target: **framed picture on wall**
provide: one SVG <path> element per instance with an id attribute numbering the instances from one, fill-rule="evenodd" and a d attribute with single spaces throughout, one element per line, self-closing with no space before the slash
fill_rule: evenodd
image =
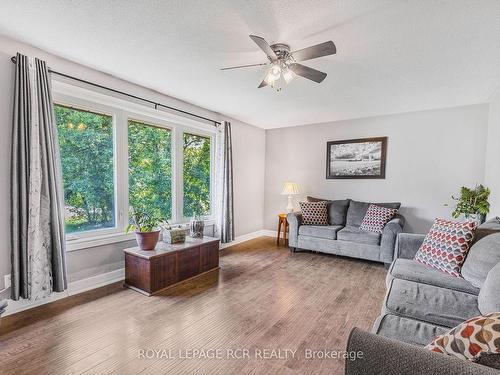
<path id="1" fill-rule="evenodd" d="M 353 139 L 327 142 L 326 169 L 326 179 L 385 179 L 387 137 L 379 137 L 377 138 Z"/>

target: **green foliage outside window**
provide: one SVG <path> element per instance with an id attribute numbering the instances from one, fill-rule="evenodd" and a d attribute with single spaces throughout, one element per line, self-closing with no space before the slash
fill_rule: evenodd
<path id="1" fill-rule="evenodd" d="M 113 141 L 113 120 L 111 116 L 56 105 L 55 109 L 61 158 L 64 187 L 65 211 L 65 225 L 67 233 L 111 227 L 115 226 L 114 207 L 114 174 Z"/>
<path id="2" fill-rule="evenodd" d="M 116 227 L 115 198 L 114 133 L 112 116 L 63 106 L 56 104 L 55 109 L 63 175 L 65 207 L 65 225 L 67 233 L 77 232 Z M 172 218 L 172 132 L 168 129 L 157 127 L 132 120 L 128 120 L 128 150 L 129 206 L 152 217 L 167 220 Z M 210 177 L 211 173 L 211 138 L 185 133 L 183 137 L 183 209 L 185 217 L 208 215 L 211 211 Z"/>
<path id="3" fill-rule="evenodd" d="M 128 134 L 129 156 L 129 205 L 138 211 L 144 212 L 153 217 L 169 219 L 172 217 L 172 167 L 171 134 L 170 130 L 141 123 L 129 119 Z"/>
<path id="4" fill-rule="evenodd" d="M 210 201 L 210 193 L 211 145 L 211 140 L 207 137 L 185 133 L 183 138 L 184 144 L 183 150 L 184 156 L 183 176 L 184 184 L 184 216 L 189 217 L 207 215 L 211 212 Z"/>

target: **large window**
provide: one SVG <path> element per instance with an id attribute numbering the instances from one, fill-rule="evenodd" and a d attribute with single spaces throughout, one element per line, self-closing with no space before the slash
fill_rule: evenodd
<path id="1" fill-rule="evenodd" d="M 171 130 L 147 124 L 133 120 L 128 120 L 128 152 L 129 158 L 128 162 L 129 180 L 129 205 L 150 215 L 170 220 L 172 216 L 172 141 Z"/>
<path id="2" fill-rule="evenodd" d="M 183 135 L 183 194 L 183 204 L 184 216 L 189 217 L 197 215 L 208 215 L 211 211 L 211 192 L 210 188 L 211 166 L 211 138 L 194 134 L 184 133 Z"/>
<path id="3" fill-rule="evenodd" d="M 71 86 L 55 84 L 55 109 L 62 166 L 65 204 L 65 224 L 69 251 L 128 239 L 125 229 L 129 221 L 130 207 L 167 220 L 172 224 L 186 223 L 192 216 L 201 216 L 208 220 L 214 219 L 213 191 L 214 156 L 216 128 L 209 125 L 200 123 L 105 95 L 94 93 Z"/>
<path id="4" fill-rule="evenodd" d="M 131 207 L 167 220 L 172 224 L 186 223 L 194 215 L 202 216 L 207 220 L 212 220 L 214 215 L 213 193 L 214 155 L 216 128 L 209 125 L 171 115 L 145 106 L 55 82 L 55 107 L 63 175 L 65 207 L 65 222 L 69 251 L 128 239 L 133 235 L 125 233 Z"/>
<path id="5" fill-rule="evenodd" d="M 65 207 L 65 225 L 67 233 L 80 232 L 115 227 L 114 156 L 113 116 L 57 105 L 55 107 L 63 175 Z"/>

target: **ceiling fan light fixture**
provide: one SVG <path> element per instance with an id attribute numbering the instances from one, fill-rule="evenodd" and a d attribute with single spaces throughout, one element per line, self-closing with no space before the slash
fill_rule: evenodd
<path id="1" fill-rule="evenodd" d="M 292 70 L 287 67 L 287 68 L 283 70 L 283 77 L 285 81 L 287 84 L 291 82 L 295 76 L 295 74 Z"/>
<path id="2" fill-rule="evenodd" d="M 300 62 L 317 58 L 336 54 L 337 50 L 333 41 L 329 41 L 301 49 L 302 50 L 291 51 L 289 45 L 282 43 L 277 43 L 269 45 L 264 38 L 254 35 L 249 36 L 257 46 L 265 53 L 268 60 L 266 63 L 256 63 L 224 68 L 220 70 L 228 70 L 268 65 L 268 68 L 265 77 L 259 85 L 258 89 L 268 86 L 280 91 L 283 86 L 289 83 L 297 76 L 304 78 L 317 83 L 322 83 L 328 74 L 301 64 Z"/>
<path id="3" fill-rule="evenodd" d="M 265 81 L 269 84 L 271 84 L 279 79 L 281 75 L 281 69 L 279 65 L 275 64 L 273 64 L 269 70 L 268 74 L 266 76 Z"/>

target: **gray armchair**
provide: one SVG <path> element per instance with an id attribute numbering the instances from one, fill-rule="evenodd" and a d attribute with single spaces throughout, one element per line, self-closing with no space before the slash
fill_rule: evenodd
<path id="1" fill-rule="evenodd" d="M 444 375 L 498 375 L 499 371 L 486 365 L 490 365 L 488 356 L 480 359 L 487 363 L 483 365 L 432 352 L 424 348 L 394 340 L 366 332 L 355 327 L 351 332 L 347 346 L 347 352 L 357 352 L 357 358 L 352 360 L 346 358 L 345 367 L 345 375 L 352 375 L 380 374 L 387 375 L 431 375 L 435 374 Z"/>

